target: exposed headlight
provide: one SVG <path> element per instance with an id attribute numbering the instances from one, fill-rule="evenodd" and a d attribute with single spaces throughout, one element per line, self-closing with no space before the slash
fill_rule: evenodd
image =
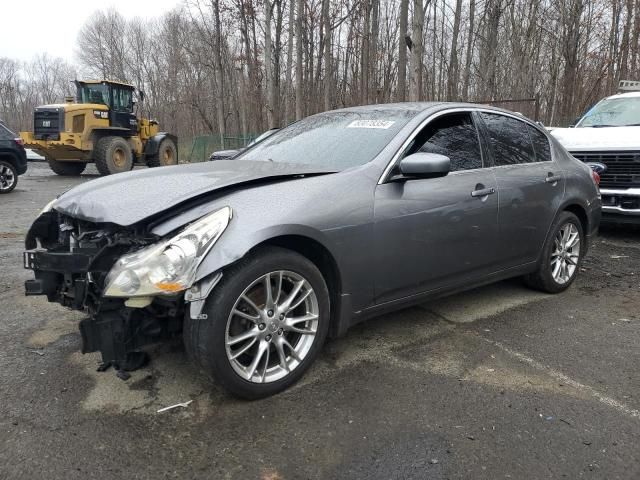
<path id="1" fill-rule="evenodd" d="M 115 264 L 107 276 L 104 297 L 134 297 L 176 293 L 190 288 L 194 281 L 197 268 L 204 257 L 226 228 L 233 212 L 230 207 L 225 207 L 194 222 L 173 238 L 144 248 L 133 253 L 122 256 Z"/>

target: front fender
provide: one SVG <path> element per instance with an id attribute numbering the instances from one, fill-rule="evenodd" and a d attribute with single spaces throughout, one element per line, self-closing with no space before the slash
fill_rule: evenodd
<path id="1" fill-rule="evenodd" d="M 295 236 L 308 238 L 317 242 L 327 249 L 337 261 L 336 248 L 323 232 L 308 226 L 297 224 L 284 224 L 271 226 L 253 231 L 249 229 L 235 228 L 230 224 L 227 230 L 220 238 L 200 264 L 196 273 L 196 282 L 212 274 L 217 273 L 245 256 L 256 247 L 278 237 L 287 236 Z"/>

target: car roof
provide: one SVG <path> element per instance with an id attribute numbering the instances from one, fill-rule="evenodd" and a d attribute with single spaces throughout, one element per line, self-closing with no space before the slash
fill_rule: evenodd
<path id="1" fill-rule="evenodd" d="M 526 119 L 526 117 L 516 112 L 481 103 L 455 102 L 431 101 L 429 102 L 405 102 L 365 105 L 350 107 L 334 110 L 334 112 L 364 112 L 372 110 L 380 111 L 389 110 L 404 110 L 413 111 L 417 113 L 433 109 L 437 110 L 446 108 L 477 109 L 479 108 L 503 113 L 519 115 Z"/>
<path id="2" fill-rule="evenodd" d="M 520 118 L 524 121 L 530 123 L 531 125 L 538 126 L 534 120 L 525 116 L 521 113 L 481 103 L 455 102 L 431 101 L 433 102 L 403 102 L 383 104 L 377 104 L 349 107 L 331 111 L 334 112 L 348 112 L 387 111 L 391 112 L 396 111 L 411 111 L 419 114 L 428 111 L 437 111 L 447 109 L 479 109 L 501 113 Z"/>
<path id="3" fill-rule="evenodd" d="M 621 93 L 606 97 L 605 99 L 629 98 L 640 97 L 640 91 L 635 91 L 637 92 L 627 92 Z"/>

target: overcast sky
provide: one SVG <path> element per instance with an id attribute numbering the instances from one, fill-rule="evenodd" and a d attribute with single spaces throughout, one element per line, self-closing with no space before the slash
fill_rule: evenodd
<path id="1" fill-rule="evenodd" d="M 61 57 L 70 62 L 75 63 L 75 46 L 77 34 L 84 23 L 95 10 L 113 7 L 127 18 L 139 17 L 146 18 L 157 17 L 181 3 L 181 0 L 18 0 L 0 0 L 0 56 L 23 60 L 31 60 L 34 55 L 45 52 L 53 56 Z"/>

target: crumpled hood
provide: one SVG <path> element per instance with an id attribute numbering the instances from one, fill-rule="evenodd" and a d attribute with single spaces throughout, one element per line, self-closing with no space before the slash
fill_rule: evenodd
<path id="1" fill-rule="evenodd" d="M 141 170 L 102 177 L 78 186 L 61 195 L 52 206 L 55 210 L 76 218 L 98 223 L 112 223 L 123 226 L 129 226 L 173 207 L 185 201 L 208 194 L 227 187 L 237 186 L 267 179 L 276 180 L 311 174 L 332 173 L 332 171 L 315 166 L 255 161 L 219 160 L 218 161 Z"/>
<path id="2" fill-rule="evenodd" d="M 640 126 L 631 126 L 629 127 L 577 128 L 561 128 L 553 129 L 550 133 L 569 151 L 603 151 L 640 150 Z"/>

